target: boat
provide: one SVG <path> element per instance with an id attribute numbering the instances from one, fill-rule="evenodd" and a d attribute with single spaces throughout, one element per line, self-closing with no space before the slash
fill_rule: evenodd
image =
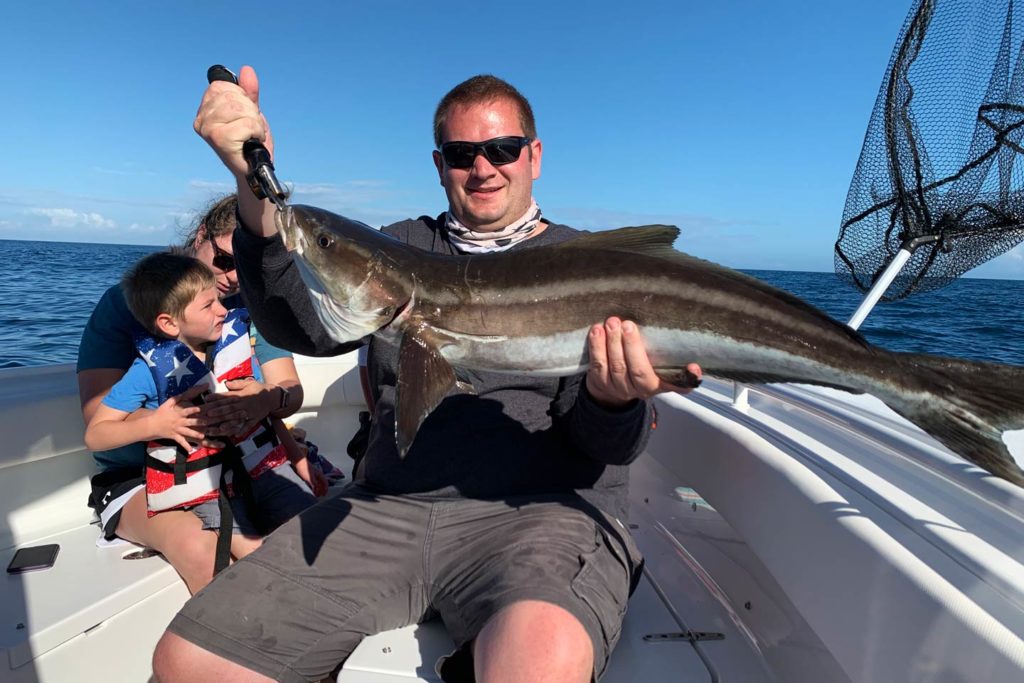
<path id="1" fill-rule="evenodd" d="M 630 528 L 647 562 L 603 681 L 769 682 L 1024 681 L 1024 490 L 967 463 L 873 397 L 802 385 L 745 386 L 709 377 L 693 394 L 657 397 L 658 423 L 645 452 L 631 467 Z M 188 597 L 185 585 L 164 559 L 132 544 L 99 545 L 100 528 L 85 503 L 95 465 L 85 445 L 73 365 L 0 369 L 0 562 L 6 565 L 18 549 L 52 543 L 61 546 L 54 565 L 46 570 L 6 575 L 0 597 L 0 683 L 147 681 L 151 675 L 150 657 L 163 629 Z M 355 354 L 329 358 L 295 358 L 306 396 L 302 410 L 290 419 L 351 477 L 345 446 L 357 429 L 364 402 Z M 349 657 L 335 679 L 340 683 L 394 683 L 438 680 L 434 662 L 453 648 L 441 622 L 433 621 L 370 636 Z M 895 282 L 905 291 L 930 281 L 920 261 L 935 262 L 951 236 L 914 244 L 903 239 L 913 276 L 874 272 L 865 310 Z M 914 32 L 915 19 L 935 10 L 933 0 L 918 0 L 895 53 Z M 1024 465 L 1024 430 L 1003 435 L 1014 458 Z M 836 247 L 850 265 L 857 259 L 845 242 Z M 863 219 L 863 210 L 846 217 L 844 229 Z"/>
<path id="2" fill-rule="evenodd" d="M 736 388 L 729 382 L 710 379 L 694 394 L 659 397 L 657 426 L 647 450 L 632 467 L 630 527 L 646 559 L 644 577 L 629 606 L 622 635 L 603 681 L 1015 681 L 1024 674 L 1024 490 L 969 465 L 871 397 L 796 385 Z M 171 565 L 131 544 L 98 547 L 99 528 L 85 502 L 95 464 L 84 444 L 74 368 L 68 364 L 0 370 L 0 514 L 0 562 L 6 566 L 17 548 L 55 543 L 61 548 L 53 568 L 5 577 L 0 608 L 0 682 L 143 681 L 149 679 L 151 652 L 164 628 L 189 595 Z M 293 419 L 339 464 L 364 404 L 354 356 L 325 359 L 298 357 L 297 363 L 306 394 L 304 407 Z M 368 637 L 347 661 L 337 680 L 344 683 L 435 681 L 434 662 L 453 647 L 439 621 Z M 1015 455 L 1024 463 L 1024 432 L 1014 432 L 1009 441 Z"/>

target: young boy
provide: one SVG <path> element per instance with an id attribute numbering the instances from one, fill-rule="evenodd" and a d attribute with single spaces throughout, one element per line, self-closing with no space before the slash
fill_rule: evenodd
<path id="1" fill-rule="evenodd" d="M 129 309 L 152 336 L 135 340 L 140 356 L 105 397 L 86 427 L 85 442 L 91 450 L 102 451 L 137 442 L 149 442 L 145 464 L 149 516 L 171 509 L 188 509 L 202 521 L 203 529 L 222 529 L 222 555 L 226 555 L 226 525 L 221 524 L 220 489 L 231 492 L 229 500 L 232 515 L 231 554 L 239 559 L 259 546 L 262 536 L 316 501 L 310 488 L 322 488 L 322 483 L 313 479 L 310 466 L 279 420 L 264 420 L 220 449 L 199 445 L 203 437 L 197 404 L 203 396 L 227 380 L 259 375 L 258 367 L 252 362 L 244 309 L 228 312 L 219 301 L 215 275 L 204 263 L 190 256 L 165 252 L 144 257 L 123 277 L 122 286 Z M 133 417 L 139 407 L 153 410 Z"/>

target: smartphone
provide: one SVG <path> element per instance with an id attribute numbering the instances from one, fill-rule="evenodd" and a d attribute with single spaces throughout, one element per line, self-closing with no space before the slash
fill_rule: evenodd
<path id="1" fill-rule="evenodd" d="M 21 548 L 15 554 L 7 568 L 7 573 L 19 573 L 52 567 L 54 564 L 60 548 L 59 544 L 50 544 L 37 546 Z"/>

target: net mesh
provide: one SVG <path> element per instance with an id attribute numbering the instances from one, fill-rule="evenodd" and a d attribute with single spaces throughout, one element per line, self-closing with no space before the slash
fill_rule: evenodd
<path id="1" fill-rule="evenodd" d="M 916 0 L 900 33 L 873 111 L 847 199 L 835 252 L 836 273 L 867 292 L 904 244 L 917 249 L 882 299 L 893 300 L 939 288 L 976 266 L 1008 250 L 1024 240 L 1024 178 L 1022 137 L 1024 133 L 1024 53 L 1021 27 L 1011 0 Z"/>

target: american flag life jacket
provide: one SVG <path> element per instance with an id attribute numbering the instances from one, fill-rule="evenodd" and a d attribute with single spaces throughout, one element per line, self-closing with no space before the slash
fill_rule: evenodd
<path id="1" fill-rule="evenodd" d="M 222 469 L 226 464 L 229 470 L 223 472 L 225 481 L 229 486 L 233 478 L 232 459 L 239 458 L 251 477 L 255 478 L 287 461 L 287 451 L 276 436 L 269 420 L 265 418 L 244 435 L 233 437 L 231 446 L 221 449 L 198 446 L 188 453 L 170 438 L 147 443 L 146 486 L 149 516 L 171 509 L 194 506 L 219 497 Z M 205 364 L 183 342 L 140 335 L 135 341 L 138 354 L 147 363 L 155 382 L 160 403 L 202 383 L 213 392 L 227 392 L 225 381 L 253 376 L 253 359 L 247 308 L 229 310 L 224 321 L 221 338 L 210 346 Z"/>

